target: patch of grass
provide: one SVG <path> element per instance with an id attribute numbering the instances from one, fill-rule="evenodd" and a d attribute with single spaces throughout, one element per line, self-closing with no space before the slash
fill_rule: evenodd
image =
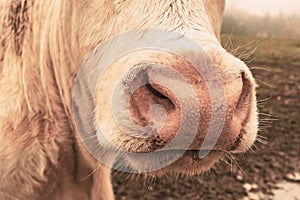
<path id="1" fill-rule="evenodd" d="M 252 52 L 255 48 L 255 50 L 251 56 L 251 60 L 254 64 L 267 65 L 274 66 L 287 65 L 300 67 L 300 39 L 269 38 L 254 37 L 244 36 L 237 36 L 223 35 L 222 40 L 223 45 L 228 51 L 232 52 L 235 56 L 240 57 L 241 54 L 247 54 L 247 52 Z"/>

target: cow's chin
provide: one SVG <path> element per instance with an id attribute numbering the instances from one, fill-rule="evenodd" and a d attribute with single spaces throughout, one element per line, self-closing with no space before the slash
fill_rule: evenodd
<path id="1" fill-rule="evenodd" d="M 139 172 L 144 169 L 145 163 L 152 166 L 147 167 L 158 168 L 157 170 L 146 172 L 145 174 L 153 176 L 162 176 L 166 174 L 181 174 L 189 176 L 200 174 L 209 170 L 218 162 L 221 160 L 223 160 L 226 154 L 222 151 L 218 151 L 212 150 L 208 155 L 203 158 L 199 158 L 199 151 L 189 150 L 182 154 L 179 151 L 180 156 L 178 159 L 168 165 L 161 168 L 158 167 L 160 164 L 158 160 L 153 157 L 163 159 L 178 153 L 176 151 L 164 152 L 160 152 L 156 154 L 158 155 L 153 155 L 152 163 L 149 163 L 149 158 L 145 157 L 144 160 L 139 158 L 128 156 L 125 158 L 128 163 L 132 168 L 134 172 Z"/>

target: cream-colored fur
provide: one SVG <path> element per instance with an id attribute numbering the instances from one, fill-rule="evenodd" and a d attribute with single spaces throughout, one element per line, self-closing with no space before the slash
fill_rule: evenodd
<path id="1" fill-rule="evenodd" d="M 141 28 L 162 28 L 182 33 L 198 42 L 207 50 L 215 47 L 220 48 L 219 39 L 224 0 L 92 0 L 82 0 L 78 1 L 56 0 L 35 1 L 31 0 L 1 0 L 0 5 L 0 160 L 0 200 L 28 199 L 32 200 L 51 199 L 73 200 L 98 199 L 113 200 L 113 194 L 110 178 L 110 169 L 96 162 L 85 149 L 79 139 L 74 126 L 71 109 L 71 94 L 74 80 L 80 65 L 94 47 L 101 42 L 118 33 Z"/>

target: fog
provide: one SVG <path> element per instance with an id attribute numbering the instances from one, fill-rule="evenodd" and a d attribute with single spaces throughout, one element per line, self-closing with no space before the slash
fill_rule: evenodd
<path id="1" fill-rule="evenodd" d="M 265 37 L 281 37 L 296 38 L 300 38 L 300 14 L 295 11 L 298 7 L 300 10 L 300 2 L 293 0 L 259 0 L 228 0 L 225 13 L 224 15 L 222 32 L 227 34 L 250 35 Z"/>
<path id="2" fill-rule="evenodd" d="M 248 12 L 248 13 L 262 16 L 266 14 L 273 15 L 277 15 L 280 13 L 286 14 L 288 15 L 293 14 L 297 14 L 299 13 L 300 5 L 300 1 L 298 0 L 227 0 L 227 4 L 226 5 L 227 9 L 225 10 L 229 10 L 233 8 L 237 8 L 242 9 Z"/>

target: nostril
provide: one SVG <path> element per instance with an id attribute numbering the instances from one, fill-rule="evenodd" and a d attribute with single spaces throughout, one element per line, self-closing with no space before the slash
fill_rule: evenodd
<path id="1" fill-rule="evenodd" d="M 230 137 L 230 145 L 228 146 L 228 150 L 237 152 L 240 151 L 242 152 L 251 146 L 251 142 L 246 140 L 253 140 L 251 135 L 252 133 L 248 131 L 256 127 L 256 123 L 252 120 L 256 118 L 254 114 L 256 105 L 255 102 L 255 82 L 250 72 L 245 71 L 241 73 L 240 80 L 241 81 L 239 94 L 240 94 L 233 113 L 230 113 L 231 117 L 231 121 L 229 127 L 231 132 Z"/>
<path id="2" fill-rule="evenodd" d="M 250 80 L 247 78 L 245 72 L 243 72 L 241 73 L 242 85 L 242 90 L 237 104 L 236 107 L 237 110 L 242 110 L 248 107 L 250 102 L 251 86 Z"/>
<path id="3" fill-rule="evenodd" d="M 147 89 L 151 92 L 154 93 L 152 94 L 159 98 L 164 99 L 168 99 L 168 97 L 158 91 L 154 88 L 153 88 L 151 84 L 146 84 Z"/>
<path id="4" fill-rule="evenodd" d="M 132 79 L 130 84 L 142 85 L 136 89 L 133 93 L 130 98 L 129 106 L 131 117 L 136 124 L 144 127 L 155 121 L 159 124 L 160 121 L 166 121 L 160 118 L 163 118 L 161 112 L 157 112 L 160 110 L 164 110 L 166 113 L 166 115 L 169 115 L 171 111 L 175 109 L 175 106 L 171 99 L 167 96 L 171 96 L 169 94 L 165 94 L 165 90 L 162 86 L 152 83 L 150 83 L 148 74 L 146 69 L 143 73 L 136 75 L 134 79 Z M 152 109 L 158 107 L 158 106 L 162 109 Z"/>
<path id="5" fill-rule="evenodd" d="M 241 86 L 240 84 L 241 89 L 239 93 L 239 96 L 235 105 L 235 108 L 233 114 L 232 124 L 233 132 L 235 134 L 231 135 L 236 139 L 240 136 L 238 136 L 241 132 L 241 131 L 249 120 L 249 118 L 251 110 L 251 98 L 252 100 L 251 94 L 253 89 L 253 85 L 250 78 L 249 79 L 247 75 L 244 71 L 243 73 L 242 71 L 240 81 L 241 79 Z M 238 141 L 240 140 L 235 140 Z"/>
<path id="6" fill-rule="evenodd" d="M 172 66 L 157 64 L 137 64 L 125 74 L 119 82 L 114 91 L 113 104 L 118 106 L 113 106 L 113 110 L 120 133 L 129 137 L 123 143 L 130 144 L 138 139 L 142 141 L 138 147 L 131 150 L 138 152 L 147 152 L 149 148 L 153 150 L 159 147 L 162 148 L 167 144 L 171 143 L 178 148 L 185 145 L 193 141 L 198 129 L 199 124 L 200 114 L 198 101 L 194 93 L 193 86 L 189 84 L 193 82 L 188 79 Z M 173 140 L 177 135 L 178 137 L 174 143 Z"/>

